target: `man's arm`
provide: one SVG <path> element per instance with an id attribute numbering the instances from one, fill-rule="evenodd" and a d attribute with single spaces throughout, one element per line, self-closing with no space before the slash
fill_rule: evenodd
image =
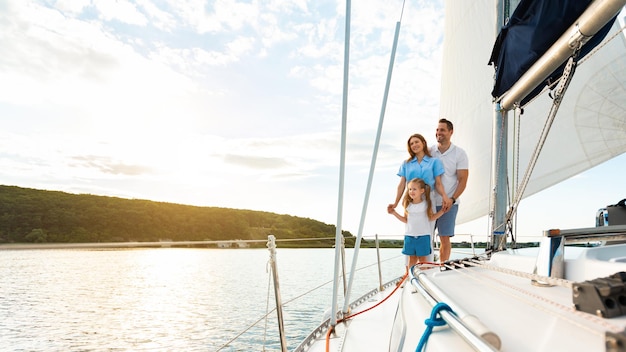
<path id="1" fill-rule="evenodd" d="M 458 169 L 457 172 L 457 176 L 458 184 L 456 189 L 452 197 L 456 199 L 461 196 L 461 195 L 464 191 L 466 187 L 468 179 L 468 169 Z"/>
<path id="2" fill-rule="evenodd" d="M 437 192 L 441 195 L 442 199 L 442 208 L 444 212 L 448 211 L 452 205 L 452 201 L 447 195 L 444 188 L 443 184 L 441 180 L 441 176 L 436 176 L 435 179 L 435 188 Z"/>

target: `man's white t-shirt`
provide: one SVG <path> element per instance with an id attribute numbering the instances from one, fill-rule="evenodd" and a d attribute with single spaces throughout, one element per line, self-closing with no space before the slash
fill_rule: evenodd
<path id="1" fill-rule="evenodd" d="M 457 169 L 465 170 L 469 169 L 469 161 L 466 152 L 461 148 L 453 144 L 452 143 L 446 152 L 442 153 L 438 150 L 438 145 L 435 145 L 430 148 L 431 155 L 438 158 L 442 161 L 445 171 L 443 175 L 441 175 L 441 180 L 446 193 L 451 198 L 458 186 L 458 182 Z M 437 206 L 442 206 L 442 197 L 435 191 L 435 202 Z M 460 200 L 456 199 L 456 203 L 458 204 Z"/>

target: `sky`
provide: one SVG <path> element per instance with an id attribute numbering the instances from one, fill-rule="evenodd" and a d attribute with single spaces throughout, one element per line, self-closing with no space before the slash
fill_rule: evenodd
<path id="1" fill-rule="evenodd" d="M 0 184 L 29 188 L 203 206 L 258 210 L 309 218 L 336 225 L 340 212 L 342 228 L 356 235 L 360 227 L 396 23 L 403 18 L 373 178 L 362 235 L 401 236 L 404 225 L 386 212 L 386 205 L 395 199 L 398 166 L 406 156 L 406 139 L 413 133 L 422 133 L 432 145 L 437 124 L 444 20 L 443 1 L 414 1 L 405 5 L 400 1 L 359 0 L 352 3 L 352 16 L 344 188 L 342 208 L 338 203 L 342 100 L 345 3 L 340 1 L 272 0 L 235 1 L 167 0 L 153 1 L 67 0 L 51 1 L 3 0 L 0 9 Z M 534 219 L 520 224 L 520 232 L 539 235 L 557 214 L 565 218 L 560 227 L 594 226 L 595 210 L 626 197 L 626 188 L 622 180 L 626 167 L 625 154 L 531 197 L 520 205 L 520 212 Z M 456 232 L 484 235 L 488 221 L 484 218 L 458 227 Z M 582 203 L 583 214 L 562 210 L 563 204 Z M 554 203 L 554 214 L 545 212 L 545 201 Z M 612 182 L 616 187 L 597 187 Z"/>

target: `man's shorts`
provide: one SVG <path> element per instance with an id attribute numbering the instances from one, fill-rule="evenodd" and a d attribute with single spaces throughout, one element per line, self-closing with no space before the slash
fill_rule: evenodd
<path id="1" fill-rule="evenodd" d="M 435 228 L 437 229 L 437 234 L 441 237 L 443 236 L 454 237 L 455 223 L 458 210 L 458 205 L 454 204 L 448 212 L 444 213 L 441 217 L 436 220 Z M 437 206 L 437 212 L 443 207 L 441 206 Z"/>

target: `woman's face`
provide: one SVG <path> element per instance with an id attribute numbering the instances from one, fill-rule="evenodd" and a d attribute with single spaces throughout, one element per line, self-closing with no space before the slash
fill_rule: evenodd
<path id="1" fill-rule="evenodd" d="M 417 154 L 423 151 L 423 144 L 421 140 L 417 137 L 412 137 L 409 141 L 409 145 L 412 151 L 416 154 Z"/>

